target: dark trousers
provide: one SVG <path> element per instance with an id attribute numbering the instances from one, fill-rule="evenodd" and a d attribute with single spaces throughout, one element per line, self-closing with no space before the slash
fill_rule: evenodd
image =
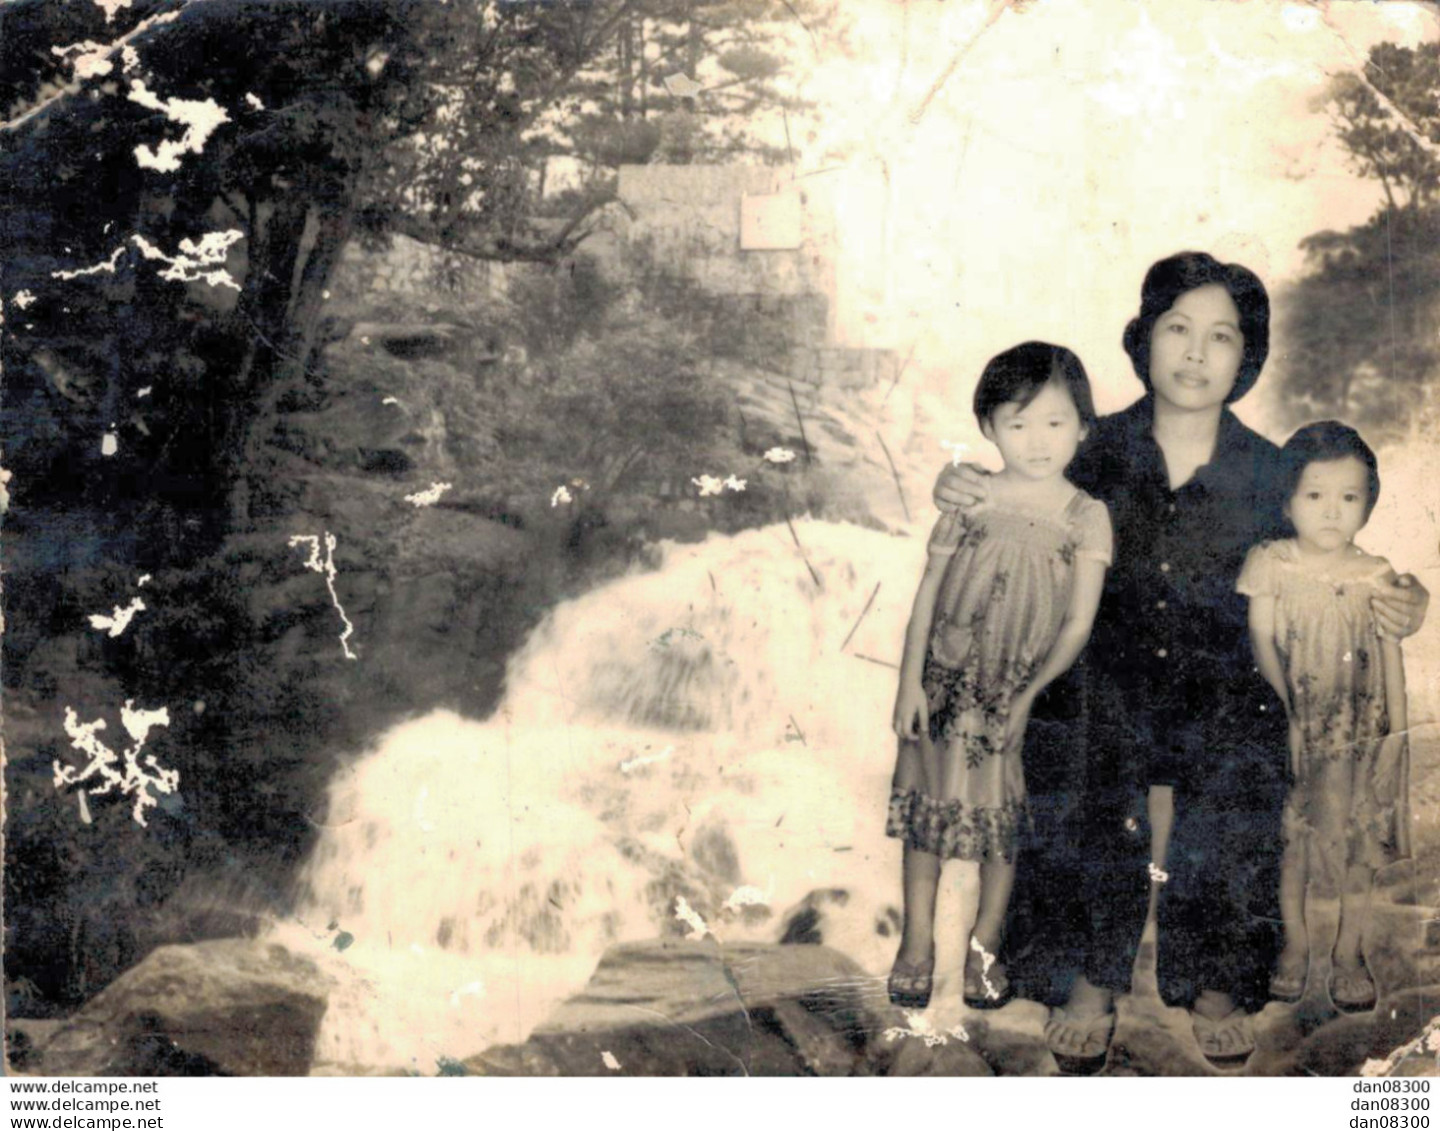
<path id="1" fill-rule="evenodd" d="M 1021 848 L 1004 949 L 1008 972 L 1021 995 L 1051 1005 L 1063 1004 L 1079 974 L 1114 993 L 1127 993 L 1148 904 L 1151 837 L 1145 806 L 1153 771 L 1175 790 L 1175 816 L 1158 913 L 1157 970 L 1161 995 L 1171 1005 L 1189 1005 L 1203 988 L 1229 993 L 1248 1010 L 1263 1005 L 1279 942 L 1278 871 L 1282 847 L 1280 817 L 1287 783 L 1286 730 L 1283 709 L 1264 684 L 1218 689 L 1205 702 L 1143 715 L 1130 709 L 1135 699 L 1090 672 L 1038 703 L 1026 739 L 1025 766 L 1032 822 Z"/>

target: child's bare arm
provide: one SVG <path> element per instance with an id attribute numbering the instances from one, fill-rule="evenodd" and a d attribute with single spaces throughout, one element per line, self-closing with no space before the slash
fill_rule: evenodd
<path id="1" fill-rule="evenodd" d="M 1399 641 L 1384 637 L 1381 642 L 1383 668 L 1386 688 L 1387 710 L 1389 721 L 1389 734 L 1402 736 L 1408 728 L 1408 713 L 1402 650 Z"/>
<path id="2" fill-rule="evenodd" d="M 1385 683 L 1389 731 L 1381 746 L 1375 781 L 1376 798 L 1386 804 L 1398 801 L 1404 806 L 1399 816 L 1402 821 L 1409 821 L 1405 798 L 1408 793 L 1409 758 L 1407 737 L 1408 713 L 1401 644 L 1396 640 L 1387 637 L 1381 639 L 1382 661 Z"/>
<path id="3" fill-rule="evenodd" d="M 1249 598 L 1248 622 L 1253 651 L 1260 673 L 1272 687 L 1285 705 L 1288 716 L 1293 711 L 1283 666 L 1275 640 L 1275 597 L 1271 595 L 1256 595 Z"/>

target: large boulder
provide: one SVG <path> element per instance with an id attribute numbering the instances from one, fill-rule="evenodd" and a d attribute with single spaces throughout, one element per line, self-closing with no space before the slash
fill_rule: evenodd
<path id="1" fill-rule="evenodd" d="M 319 1025 L 326 1008 L 329 979 L 311 962 L 269 942 L 227 938 L 186 946 L 162 946 L 116 980 L 50 1036 L 38 1052 L 39 1069 L 47 1076 L 145 1075 L 303 1075 L 309 1073 Z"/>
<path id="2" fill-rule="evenodd" d="M 494 1047 L 464 1062 L 467 1072 L 486 1075 L 809 1075 L 842 1076 L 872 1073 L 874 1052 L 892 1023 L 883 988 L 843 955 L 823 947 L 716 942 L 711 938 L 701 941 L 671 939 L 619 944 L 607 950 L 585 990 L 565 1002 L 524 1044 Z"/>

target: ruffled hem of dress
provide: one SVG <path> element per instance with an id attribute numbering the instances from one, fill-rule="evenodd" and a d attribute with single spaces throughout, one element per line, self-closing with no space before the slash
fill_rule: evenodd
<path id="1" fill-rule="evenodd" d="M 998 859 L 1011 863 L 1016 857 L 1020 827 L 1026 807 L 1019 801 L 1007 802 L 997 808 L 968 808 L 958 799 L 940 800 L 914 790 L 894 789 L 891 794 L 886 825 L 886 835 L 903 840 L 908 847 L 945 859 L 987 860 Z"/>

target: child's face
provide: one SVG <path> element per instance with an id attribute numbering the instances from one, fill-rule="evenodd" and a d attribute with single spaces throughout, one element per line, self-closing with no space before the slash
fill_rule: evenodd
<path id="1" fill-rule="evenodd" d="M 1286 507 L 1286 513 L 1295 529 L 1302 547 L 1313 552 L 1333 552 L 1348 546 L 1367 520 L 1368 472 L 1361 460 L 1352 455 L 1341 459 L 1310 463 L 1303 471 L 1295 492 Z"/>
<path id="2" fill-rule="evenodd" d="M 1148 375 L 1156 397 L 1176 408 L 1199 412 L 1223 405 L 1234 387 L 1243 356 L 1244 340 L 1239 328 L 1239 310 L 1223 285 L 1209 284 L 1183 293 L 1152 327 Z"/>
<path id="3" fill-rule="evenodd" d="M 1051 381 L 1023 408 L 1016 402 L 1007 402 L 999 406 L 982 428 L 986 437 L 1000 449 L 1007 470 L 1028 479 L 1041 480 L 1065 472 L 1085 434 L 1078 411 L 1068 390 L 1061 382 Z"/>

